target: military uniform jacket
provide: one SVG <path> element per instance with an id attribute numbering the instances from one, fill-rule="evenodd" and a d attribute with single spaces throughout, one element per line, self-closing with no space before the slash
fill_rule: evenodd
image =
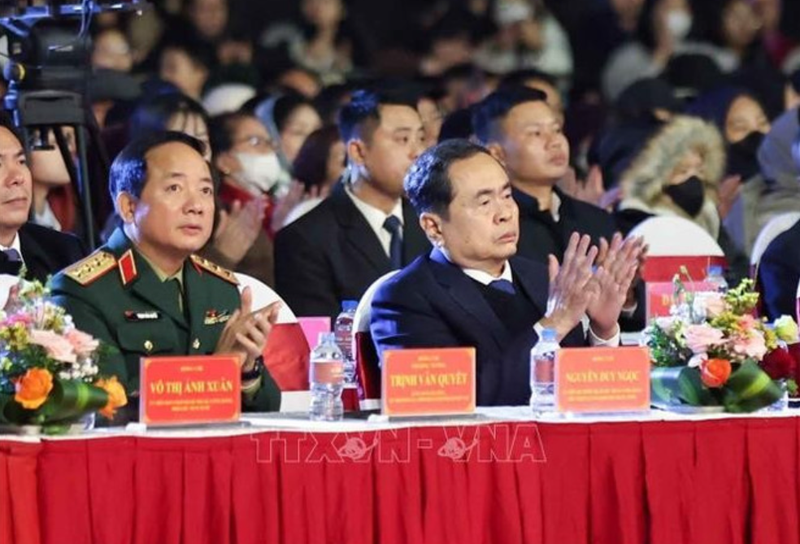
<path id="1" fill-rule="evenodd" d="M 241 305 L 235 277 L 231 272 L 197 256 L 187 259 L 183 269 L 183 311 L 179 303 L 179 291 L 174 282 L 162 282 L 149 264 L 137 251 L 119 227 L 105 245 L 88 257 L 56 275 L 51 282 L 53 299 L 71 314 L 77 328 L 90 334 L 119 351 L 101 360 L 101 374 L 116 375 L 130 396 L 138 394 L 140 357 L 148 356 L 187 355 L 203 355 L 213 353 L 227 320 Z M 243 397 L 243 409 L 253 411 L 278 411 L 280 402 L 280 392 L 266 369 L 262 369 L 262 384 L 258 392 L 249 397 Z"/>

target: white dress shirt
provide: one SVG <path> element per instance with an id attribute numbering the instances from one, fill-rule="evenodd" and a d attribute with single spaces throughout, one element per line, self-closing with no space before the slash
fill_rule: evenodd
<path id="1" fill-rule="evenodd" d="M 398 200 L 389 215 L 381 210 L 361 200 L 351 191 L 350 187 L 346 183 L 345 191 L 356 207 L 364 217 L 376 235 L 387 256 L 390 256 L 391 233 L 383 227 L 385 221 L 391 214 L 400 220 L 400 224 L 404 227 L 402 204 L 402 200 Z"/>

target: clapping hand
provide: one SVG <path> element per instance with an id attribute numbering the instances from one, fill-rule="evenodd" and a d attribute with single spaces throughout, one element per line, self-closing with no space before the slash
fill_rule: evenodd
<path id="1" fill-rule="evenodd" d="M 240 309 L 236 310 L 226 324 L 216 347 L 215 353 L 237 353 L 241 355 L 243 363 L 242 368 L 243 372 L 251 371 L 255 365 L 256 358 L 262 355 L 265 346 L 270 332 L 277 319 L 281 303 L 277 301 L 258 311 L 252 312 L 252 294 L 250 288 L 246 287 L 242 293 Z"/>
<path id="2" fill-rule="evenodd" d="M 241 261 L 254 243 L 262 228 L 265 206 L 265 198 L 253 198 L 244 205 L 238 200 L 232 204 L 230 211 L 222 210 L 219 215 L 219 221 L 214 236 L 213 242 L 215 249 L 221 253 L 234 266 Z"/>
<path id="3" fill-rule="evenodd" d="M 598 283 L 592 281 L 592 265 L 598 253 L 598 248 L 591 245 L 591 238 L 587 235 L 581 236 L 574 232 L 571 237 L 561 265 L 553 255 L 549 255 L 549 271 L 550 283 L 546 317 L 539 322 L 543 327 L 555 329 L 559 340 L 566 336 L 572 329 L 580 323 L 590 303 L 600 294 Z"/>
<path id="4" fill-rule="evenodd" d="M 609 245 L 606 240 L 601 240 L 601 246 L 599 252 L 598 265 L 591 281 L 592 285 L 590 289 L 596 293 L 587 306 L 587 311 L 593 332 L 605 340 L 617 333 L 617 323 L 621 311 L 629 297 L 635 275 L 639 266 L 639 260 L 645 250 L 643 239 L 639 237 L 623 240 L 621 235 L 617 232 Z"/>

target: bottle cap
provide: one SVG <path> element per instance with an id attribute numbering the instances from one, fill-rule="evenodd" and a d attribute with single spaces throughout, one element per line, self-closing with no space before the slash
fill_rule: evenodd
<path id="1" fill-rule="evenodd" d="M 344 300 L 341 304 L 342 311 L 354 311 L 356 310 L 358 305 L 358 301 L 354 300 Z"/>
<path id="2" fill-rule="evenodd" d="M 722 275 L 723 271 L 722 266 L 718 265 L 710 265 L 707 269 L 707 274 L 710 275 Z"/>
<path id="3" fill-rule="evenodd" d="M 555 329 L 549 328 L 543 328 L 541 335 L 541 340 L 551 342 L 557 341 L 557 333 Z"/>

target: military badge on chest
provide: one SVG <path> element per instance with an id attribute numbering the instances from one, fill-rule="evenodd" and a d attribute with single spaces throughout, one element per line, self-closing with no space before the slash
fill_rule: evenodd
<path id="1" fill-rule="evenodd" d="M 206 311 L 204 319 L 204 325 L 214 325 L 227 322 L 231 316 L 230 312 L 226 310 L 224 311 L 218 311 L 214 309 L 211 309 Z"/>
<path id="2" fill-rule="evenodd" d="M 124 314 L 126 321 L 133 322 L 137 322 L 154 321 L 160 319 L 161 315 L 159 311 L 138 311 L 126 310 Z"/>

